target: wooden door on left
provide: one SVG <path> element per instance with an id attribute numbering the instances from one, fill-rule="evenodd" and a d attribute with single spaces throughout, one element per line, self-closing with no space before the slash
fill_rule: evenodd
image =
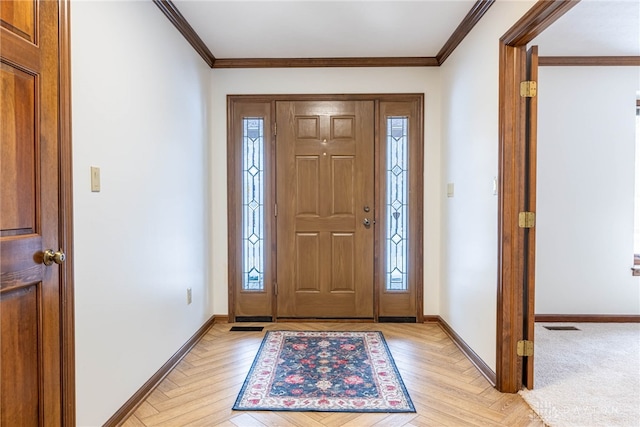
<path id="1" fill-rule="evenodd" d="M 54 1 L 1 1 L 0 6 L 0 42 L 1 48 L 0 81 L 1 86 L 0 113 L 2 117 L 0 163 L 0 348 L 0 425 L 12 426 L 63 425 L 63 385 L 66 381 L 63 375 L 68 369 L 63 362 L 63 296 L 60 263 L 64 261 L 60 246 L 60 156 L 61 124 L 60 120 L 59 17 L 59 3 Z M 51 248 L 51 265 L 44 266 L 45 252 Z"/>

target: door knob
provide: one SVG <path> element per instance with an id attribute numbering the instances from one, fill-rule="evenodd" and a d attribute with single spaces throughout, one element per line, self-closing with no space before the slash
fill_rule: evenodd
<path id="1" fill-rule="evenodd" d="M 369 227 L 371 224 L 370 220 L 367 218 L 366 217 L 363 221 L 363 223 L 365 227 Z"/>
<path id="2" fill-rule="evenodd" d="M 65 261 L 66 257 L 65 253 L 60 250 L 55 252 L 51 249 L 46 249 L 43 254 L 43 262 L 46 266 L 50 266 L 54 263 L 61 264 Z"/>

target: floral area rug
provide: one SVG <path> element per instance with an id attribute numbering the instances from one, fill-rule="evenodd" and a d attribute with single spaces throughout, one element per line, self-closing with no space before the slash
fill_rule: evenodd
<path id="1" fill-rule="evenodd" d="M 276 331 L 267 331 L 253 364 L 233 407 L 234 410 L 299 411 L 349 412 L 416 412 L 381 332 Z"/>

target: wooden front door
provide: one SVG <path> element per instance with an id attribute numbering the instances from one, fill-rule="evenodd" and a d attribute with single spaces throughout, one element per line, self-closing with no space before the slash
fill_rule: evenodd
<path id="1" fill-rule="evenodd" d="M 373 220 L 374 216 L 374 101 L 278 101 L 276 106 L 277 216 L 277 317 L 282 318 L 292 317 L 327 318 L 373 318 L 374 248 Z"/>
<path id="2" fill-rule="evenodd" d="M 0 41 L 1 49 L 0 79 L 1 89 L 0 114 L 2 118 L 0 162 L 0 323 L 1 327 L 0 386 L 0 426 L 62 425 L 63 419 L 63 375 L 66 371 L 62 359 L 63 348 L 61 328 L 63 316 L 60 267 L 55 263 L 64 261 L 59 253 L 50 267 L 43 264 L 43 251 L 47 249 L 59 250 L 59 171 L 60 150 L 58 3 L 51 1 L 2 1 L 0 7 Z"/>

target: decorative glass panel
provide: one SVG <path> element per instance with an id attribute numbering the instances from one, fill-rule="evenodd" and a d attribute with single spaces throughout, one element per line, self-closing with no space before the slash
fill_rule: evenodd
<path id="1" fill-rule="evenodd" d="M 386 202 L 386 289 L 392 291 L 403 291 L 408 289 L 408 184 L 408 117 L 387 117 L 387 132 L 386 181 L 387 185 Z"/>
<path id="2" fill-rule="evenodd" d="M 242 203 L 243 207 L 242 225 L 243 229 L 243 290 L 252 290 L 259 291 L 264 290 L 264 162 L 264 118 L 243 118 L 243 169 L 242 173 L 243 187 Z"/>

